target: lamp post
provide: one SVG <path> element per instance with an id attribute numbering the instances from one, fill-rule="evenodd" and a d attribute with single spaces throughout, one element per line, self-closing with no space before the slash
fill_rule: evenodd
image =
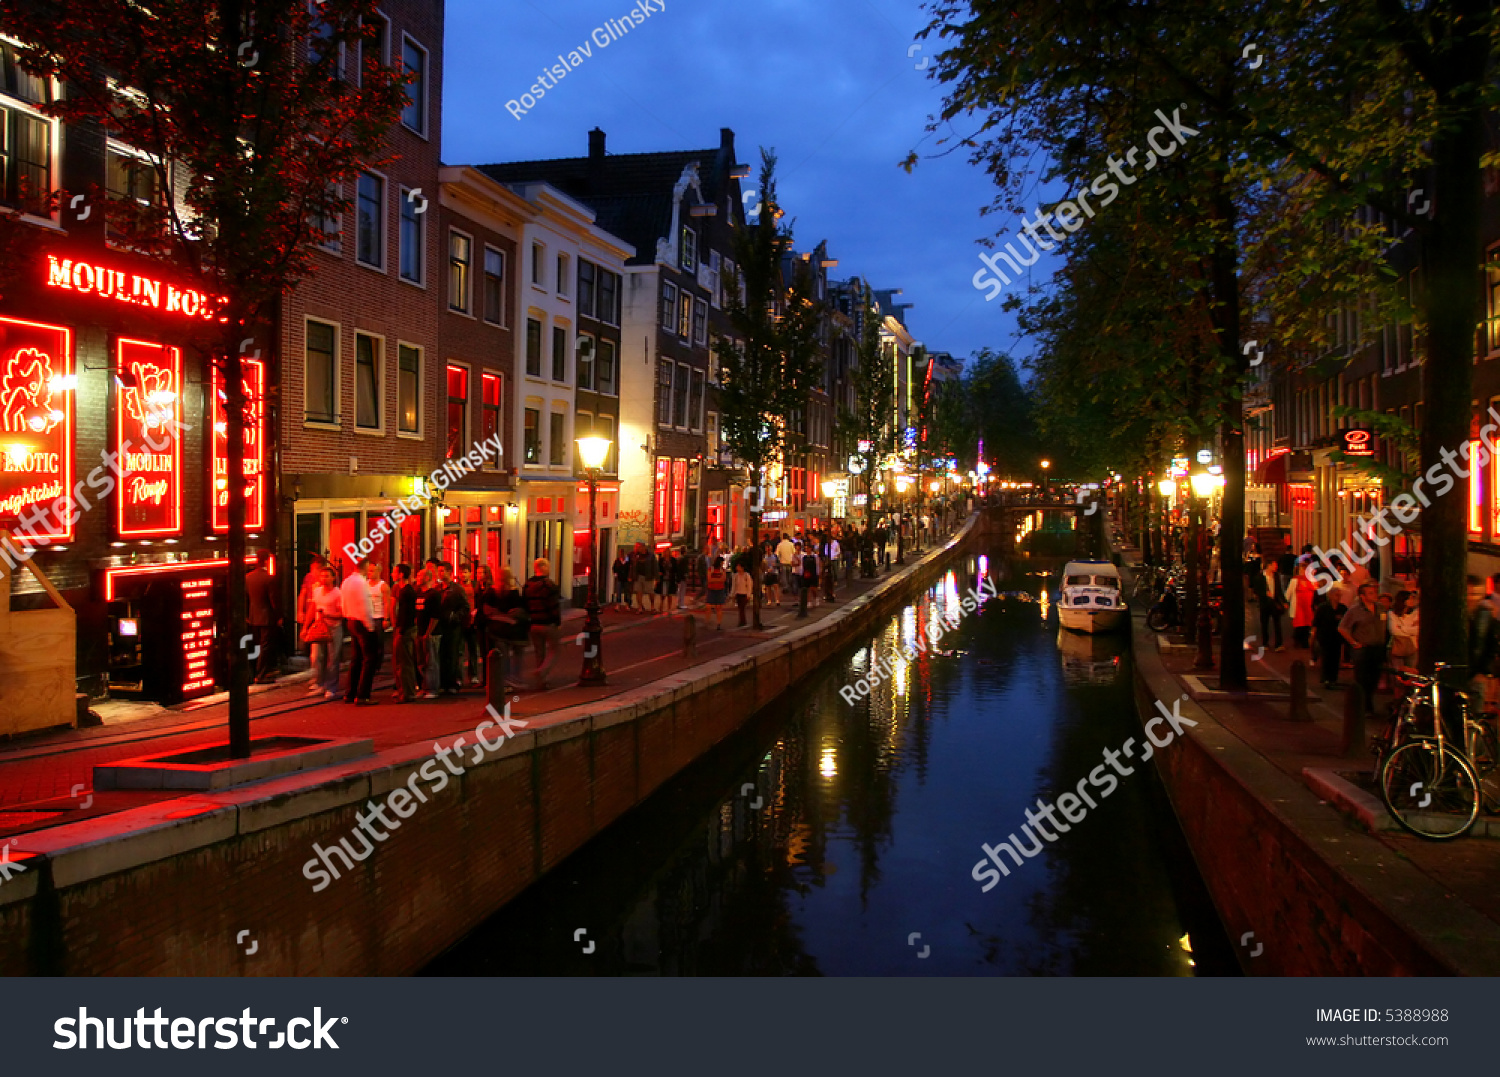
<path id="1" fill-rule="evenodd" d="M 901 507 L 898 517 L 897 530 L 897 564 L 905 565 L 904 554 L 905 550 L 904 535 L 906 521 L 905 502 L 905 496 L 912 484 L 912 478 L 904 474 L 898 474 L 895 481 L 898 497 L 898 503 Z"/>
<path id="2" fill-rule="evenodd" d="M 1205 531 L 1208 500 L 1218 487 L 1219 477 L 1204 471 L 1195 471 L 1189 479 L 1194 498 L 1194 518 L 1196 522 L 1194 540 L 1200 577 L 1195 631 L 1198 651 L 1193 668 L 1202 669 L 1213 669 L 1212 624 L 1209 612 L 1209 565 L 1203 537 Z"/>
<path id="3" fill-rule="evenodd" d="M 602 626 L 599 616 L 597 581 L 598 569 L 596 511 L 598 474 L 604 463 L 611 446 L 610 439 L 598 437 L 577 438 L 579 454 L 587 475 L 589 494 L 589 573 L 588 594 L 584 627 L 585 645 L 584 660 L 579 679 L 578 685 L 603 685 L 607 683 L 602 658 Z"/>
<path id="4" fill-rule="evenodd" d="M 1047 498 L 1047 491 L 1046 474 L 1051 465 L 1050 459 L 1041 459 L 1040 464 L 1043 473 L 1040 494 L 1040 498 L 1044 503 Z"/>

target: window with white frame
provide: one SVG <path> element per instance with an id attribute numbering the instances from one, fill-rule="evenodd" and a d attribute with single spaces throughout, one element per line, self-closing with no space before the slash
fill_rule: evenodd
<path id="1" fill-rule="evenodd" d="M 316 215 L 312 218 L 314 231 L 321 237 L 316 241 L 319 248 L 331 254 L 342 254 L 342 213 L 335 210 L 329 213 Z M 327 193 L 331 201 L 341 198 L 342 192 L 339 183 L 328 184 Z"/>
<path id="2" fill-rule="evenodd" d="M 415 199 L 403 188 L 400 193 L 399 274 L 403 280 L 419 284 L 423 281 L 424 252 L 422 215 L 418 213 Z"/>
<path id="3" fill-rule="evenodd" d="M 686 272 L 695 272 L 697 263 L 697 233 L 691 226 L 682 225 L 680 235 L 680 268 Z"/>
<path id="4" fill-rule="evenodd" d="M 544 247 L 542 243 L 534 242 L 531 249 L 531 283 L 538 286 L 544 286 Z"/>
<path id="5" fill-rule="evenodd" d="M 149 207 L 160 203 L 160 185 L 157 169 L 144 154 L 111 140 L 106 147 L 106 189 L 111 199 L 118 202 L 132 202 L 141 207 Z M 111 222 L 107 228 L 107 239 L 112 242 L 125 240 L 124 234 Z"/>
<path id="6" fill-rule="evenodd" d="M 422 348 L 403 343 L 398 345 L 398 398 L 397 402 L 398 432 L 404 434 L 421 435 L 421 407 L 423 364 Z"/>
<path id="7" fill-rule="evenodd" d="M 708 305 L 703 299 L 695 297 L 693 305 L 693 341 L 695 345 L 702 346 L 707 344 L 708 335 L 707 330 Z"/>
<path id="8" fill-rule="evenodd" d="M 677 290 L 676 286 L 663 280 L 662 286 L 660 320 L 661 327 L 670 332 L 676 325 Z"/>
<path id="9" fill-rule="evenodd" d="M 382 428 L 382 342 L 376 337 L 360 332 L 355 332 L 355 424 L 357 428 L 367 430 L 378 430 Z"/>
<path id="10" fill-rule="evenodd" d="M 620 297 L 623 289 L 621 276 L 601 267 L 597 273 L 597 292 L 595 304 L 595 317 L 600 321 L 612 325 L 620 325 Z"/>
<path id="11" fill-rule="evenodd" d="M 541 459 L 540 408 L 528 406 L 524 410 L 524 426 L 523 445 L 524 463 L 532 465 L 540 465 Z"/>
<path id="12" fill-rule="evenodd" d="M 683 429 L 688 428 L 688 414 L 687 410 L 691 369 L 687 364 L 678 364 L 673 391 L 673 426 Z"/>
<path id="13" fill-rule="evenodd" d="M 594 391 L 594 367 L 596 342 L 593 336 L 580 333 L 578 337 L 576 368 L 576 385 L 579 390 Z"/>
<path id="14" fill-rule="evenodd" d="M 704 371 L 692 368 L 689 394 L 688 411 L 689 428 L 696 433 L 703 429 L 703 412 L 705 392 L 705 375 Z"/>
<path id="15" fill-rule="evenodd" d="M 557 256 L 556 269 L 556 291 L 559 296 L 568 296 L 571 290 L 570 271 L 571 261 L 569 255 L 560 252 Z"/>
<path id="16" fill-rule="evenodd" d="M 385 180 L 372 172 L 360 173 L 357 183 L 356 214 L 357 238 L 356 260 L 362 264 L 378 269 L 384 270 L 384 221 L 383 212 L 385 192 Z"/>
<path id="17" fill-rule="evenodd" d="M 10 42 L 0 40 L 0 109 L 0 201 L 37 215 L 48 215 L 48 198 L 53 188 L 53 156 L 56 123 L 32 107 L 50 104 L 52 94 L 50 81 L 30 74 L 21 69 L 17 61 L 17 47 Z"/>
<path id="18" fill-rule="evenodd" d="M 487 246 L 484 251 L 484 320 L 496 325 L 505 325 L 504 285 L 505 273 L 504 269 L 505 263 L 504 252 Z"/>
<path id="19" fill-rule="evenodd" d="M 305 420 L 309 423 L 338 424 L 338 330 L 334 324 L 308 319 L 305 324 L 304 365 Z"/>
<path id="20" fill-rule="evenodd" d="M 601 414 L 594 417 L 592 429 L 593 436 L 607 439 L 610 443 L 604 464 L 600 470 L 606 474 L 614 474 L 617 470 L 617 446 L 615 436 L 615 415 Z"/>
<path id="21" fill-rule="evenodd" d="M 676 334 L 686 340 L 690 340 L 693 304 L 693 296 L 684 288 L 679 294 L 678 313 L 676 325 Z"/>
<path id="22" fill-rule="evenodd" d="M 540 320 L 533 318 L 527 318 L 525 369 L 527 376 L 541 378 L 542 351 L 542 326 Z"/>
<path id="23" fill-rule="evenodd" d="M 551 377 L 554 382 L 567 382 L 567 355 L 567 329 L 562 326 L 554 326 L 552 330 L 552 348 Z"/>
<path id="24" fill-rule="evenodd" d="M 372 64 L 381 67 L 389 66 L 389 49 L 390 27 L 389 19 L 378 11 L 370 20 L 363 22 L 364 36 L 360 43 L 360 70 L 357 74 L 358 80 L 362 81 L 363 68 Z"/>
<path id="25" fill-rule="evenodd" d="M 567 463 L 566 415 L 558 411 L 551 411 L 550 416 L 549 441 L 549 464 L 553 466 L 561 466 Z"/>
<path id="26" fill-rule="evenodd" d="M 402 52 L 402 64 L 410 81 L 406 87 L 408 102 L 401 115 L 402 124 L 417 134 L 425 136 L 427 131 L 427 91 L 428 65 L 427 50 L 407 35 L 403 35 Z"/>
<path id="27" fill-rule="evenodd" d="M 471 237 L 456 231 L 450 231 L 449 258 L 449 275 L 448 282 L 450 310 L 462 313 L 470 313 L 471 307 L 470 286 L 471 280 L 472 242 Z"/>
<path id="28" fill-rule="evenodd" d="M 616 395 L 618 391 L 616 379 L 616 356 L 617 346 L 615 341 L 601 338 L 596 342 L 597 354 L 594 364 L 595 388 L 597 392 L 610 395 Z"/>
<path id="29" fill-rule="evenodd" d="M 580 257 L 578 265 L 578 283 L 576 299 L 580 316 L 594 317 L 595 284 L 595 264 Z"/>
<path id="30" fill-rule="evenodd" d="M 659 361 L 657 403 L 658 425 L 669 428 L 672 424 L 672 396 L 675 368 L 674 362 L 663 359 Z"/>

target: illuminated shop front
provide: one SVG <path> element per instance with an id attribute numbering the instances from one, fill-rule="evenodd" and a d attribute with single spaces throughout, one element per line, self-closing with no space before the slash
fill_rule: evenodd
<path id="1" fill-rule="evenodd" d="M 6 527 L 75 612 L 77 691 L 171 702 L 216 692 L 224 677 L 223 641 L 217 634 L 226 617 L 227 447 L 217 376 L 199 346 L 222 301 L 165 277 L 161 266 L 100 244 L 90 249 L 43 248 L 17 267 L 0 303 L 0 526 Z M 271 545 L 262 532 L 269 493 L 264 448 L 264 364 L 246 359 L 247 417 L 245 446 L 250 550 Z M 14 607 L 39 605 L 41 586 L 26 573 L 13 575 Z"/>

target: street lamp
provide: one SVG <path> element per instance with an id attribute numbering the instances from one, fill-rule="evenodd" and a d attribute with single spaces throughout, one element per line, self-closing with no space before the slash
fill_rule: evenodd
<path id="1" fill-rule="evenodd" d="M 1157 483 L 1157 488 L 1162 498 L 1167 498 L 1172 496 L 1176 489 L 1176 481 L 1170 478 L 1163 478 Z"/>
<path id="2" fill-rule="evenodd" d="M 589 551 L 588 594 L 584 627 L 585 645 L 584 661 L 578 683 L 582 685 L 603 685 L 607 682 L 602 660 L 602 625 L 600 621 L 596 578 L 598 573 L 596 510 L 598 473 L 602 468 L 611 447 L 611 439 L 599 437 L 577 438 L 578 454 L 587 474 L 589 494 Z"/>
<path id="3" fill-rule="evenodd" d="M 897 474 L 895 482 L 900 510 L 898 514 L 897 533 L 898 544 L 897 557 L 897 563 L 904 565 L 904 535 L 906 518 L 905 507 L 905 496 L 912 486 L 913 480 L 907 474 Z"/>

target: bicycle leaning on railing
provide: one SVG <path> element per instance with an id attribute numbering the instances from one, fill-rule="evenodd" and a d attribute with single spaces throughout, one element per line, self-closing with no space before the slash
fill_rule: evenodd
<path id="1" fill-rule="evenodd" d="M 1431 677 L 1403 669 L 1388 669 L 1390 677 L 1407 688 L 1404 698 L 1392 705 L 1389 725 L 1373 745 L 1378 783 L 1383 801 L 1397 823 L 1409 832 L 1430 840 L 1450 840 L 1461 836 L 1473 826 L 1481 805 L 1490 813 L 1500 811 L 1500 799 L 1485 787 L 1484 780 L 1497 763 L 1496 733 L 1487 720 L 1477 716 L 1468 690 L 1439 682 L 1442 671 L 1466 667 L 1438 662 Z M 1461 731 L 1461 748 L 1449 735 L 1449 729 Z"/>

